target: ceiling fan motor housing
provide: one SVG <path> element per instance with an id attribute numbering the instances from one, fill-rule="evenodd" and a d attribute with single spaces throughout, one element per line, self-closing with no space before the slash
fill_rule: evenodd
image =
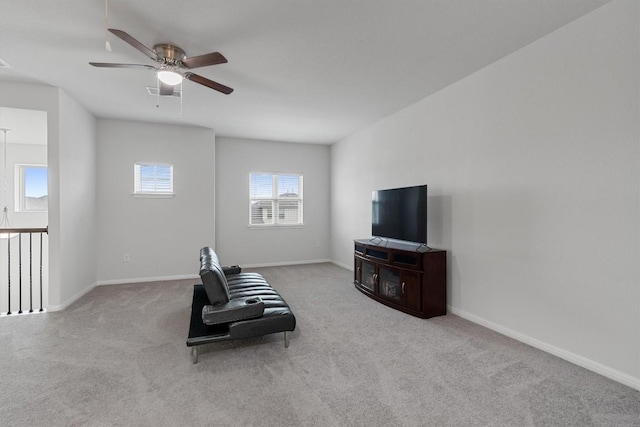
<path id="1" fill-rule="evenodd" d="M 180 48 L 176 46 L 169 44 L 157 44 L 153 47 L 153 51 L 156 53 L 158 57 L 163 59 L 166 63 L 174 65 L 181 62 L 186 56 L 185 52 Z"/>

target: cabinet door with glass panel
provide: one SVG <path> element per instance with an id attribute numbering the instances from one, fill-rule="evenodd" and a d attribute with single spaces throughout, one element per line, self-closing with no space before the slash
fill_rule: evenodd
<path id="1" fill-rule="evenodd" d="M 377 268 L 375 264 L 364 260 L 361 261 L 359 276 L 360 275 L 360 283 L 364 288 L 374 294 L 376 290 L 376 285 L 378 277 L 378 273 Z"/>
<path id="2" fill-rule="evenodd" d="M 421 308 L 421 274 L 418 272 L 390 267 L 383 266 L 379 266 L 378 289 L 378 295 L 384 298 L 400 304 L 410 309 L 419 311 Z"/>
<path id="3" fill-rule="evenodd" d="M 378 295 L 390 300 L 397 302 L 401 302 L 401 294 L 400 269 L 383 266 L 379 266 L 379 278 Z"/>

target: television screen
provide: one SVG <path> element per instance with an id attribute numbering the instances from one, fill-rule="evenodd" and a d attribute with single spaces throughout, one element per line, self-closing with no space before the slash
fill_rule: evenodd
<path id="1" fill-rule="evenodd" d="M 427 244 L 427 185 L 372 191 L 372 236 L 395 239 Z"/>

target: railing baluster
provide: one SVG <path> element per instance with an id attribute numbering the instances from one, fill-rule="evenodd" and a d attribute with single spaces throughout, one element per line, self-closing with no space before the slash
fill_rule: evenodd
<path id="1" fill-rule="evenodd" d="M 29 313 L 33 313 L 33 296 L 32 291 L 33 273 L 32 269 L 33 265 L 32 260 L 32 233 L 30 233 L 29 236 L 29 265 L 30 277 L 29 281 L 30 281 L 29 287 L 30 295 L 30 308 Z"/>
<path id="2" fill-rule="evenodd" d="M 10 234 L 8 234 L 7 238 L 8 258 L 7 256 L 8 262 L 8 269 L 7 273 L 8 279 L 8 304 L 7 315 L 11 315 L 11 260 L 11 238 Z"/>
<path id="3" fill-rule="evenodd" d="M 18 236 L 19 242 L 18 240 L 19 246 L 19 257 L 18 255 L 19 263 L 19 309 L 18 314 L 21 314 L 23 312 L 22 309 L 22 233 L 19 233 Z"/>
<path id="4" fill-rule="evenodd" d="M 43 256 L 43 234 L 41 231 L 40 236 L 40 310 L 38 311 L 42 312 L 43 310 Z"/>

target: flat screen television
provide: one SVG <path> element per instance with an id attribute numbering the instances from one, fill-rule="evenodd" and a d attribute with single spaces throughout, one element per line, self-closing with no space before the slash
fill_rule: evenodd
<path id="1" fill-rule="evenodd" d="M 373 237 L 387 238 L 427 244 L 427 185 L 372 191 L 372 233 Z"/>

